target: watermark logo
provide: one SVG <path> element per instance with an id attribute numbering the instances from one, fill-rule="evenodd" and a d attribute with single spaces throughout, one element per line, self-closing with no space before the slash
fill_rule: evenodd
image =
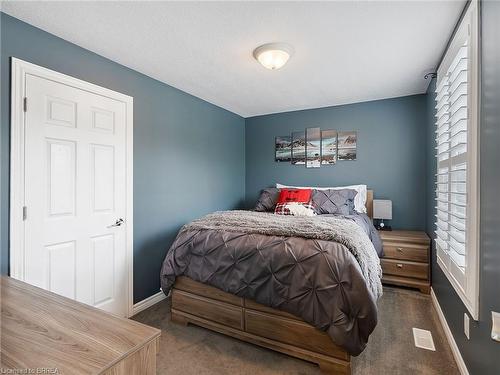
<path id="1" fill-rule="evenodd" d="M 40 367 L 36 367 L 38 368 L 30 368 L 16 369 L 0 368 L 0 374 L 16 375 L 33 374 L 59 374 L 59 372 L 58 368 Z"/>

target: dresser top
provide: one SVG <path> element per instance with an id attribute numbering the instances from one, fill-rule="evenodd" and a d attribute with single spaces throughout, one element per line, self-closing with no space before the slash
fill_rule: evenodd
<path id="1" fill-rule="evenodd" d="M 57 368 L 61 374 L 99 374 L 161 334 L 159 330 L 131 320 L 115 316 L 98 309 L 55 294 L 8 277 L 2 276 L 1 281 L 1 366 L 8 368 Z"/>
<path id="2" fill-rule="evenodd" d="M 383 241 L 406 242 L 417 243 L 428 244 L 430 240 L 429 236 L 423 231 L 418 231 L 396 230 L 390 231 L 379 231 L 380 236 Z"/>

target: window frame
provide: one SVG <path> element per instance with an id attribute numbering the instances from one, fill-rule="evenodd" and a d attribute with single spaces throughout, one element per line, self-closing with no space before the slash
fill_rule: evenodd
<path id="1" fill-rule="evenodd" d="M 437 74 L 437 87 L 442 76 L 446 73 L 463 42 L 467 39 L 469 40 L 468 53 L 469 57 L 468 74 L 468 113 L 467 136 L 467 177 L 466 184 L 467 188 L 466 225 L 465 287 L 453 274 L 445 259 L 441 259 L 436 249 L 437 263 L 459 296 L 474 320 L 478 320 L 479 316 L 479 233 L 480 188 L 479 183 L 479 108 L 480 104 L 479 33 L 479 22 L 477 0 L 472 0 L 463 17 L 439 67 Z M 438 166 L 440 161 L 436 160 Z M 435 227 L 437 222 L 436 218 Z"/>

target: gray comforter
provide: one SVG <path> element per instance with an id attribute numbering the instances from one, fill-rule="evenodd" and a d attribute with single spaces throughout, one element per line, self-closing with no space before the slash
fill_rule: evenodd
<path id="1" fill-rule="evenodd" d="M 372 243 L 379 257 L 382 258 L 383 254 L 383 248 L 382 241 L 379 234 L 372 221 L 366 214 L 362 213 L 356 213 L 352 215 L 342 215 L 341 217 L 348 219 L 353 221 L 361 227 L 368 236 Z M 331 215 L 325 214 L 327 215 L 321 215 L 322 218 L 330 216 L 335 216 L 339 217 L 339 215 Z"/>
<path id="2" fill-rule="evenodd" d="M 365 347 L 369 336 L 377 324 L 376 300 L 382 294 L 380 265 L 377 253 L 367 233 L 353 218 L 323 215 L 316 217 L 293 217 L 246 211 L 227 211 L 209 215 L 184 226 L 166 255 L 161 272 L 161 283 L 164 293 L 168 293 L 175 281 L 176 276 L 185 275 L 194 280 L 208 284 L 230 293 L 254 300 L 259 303 L 289 312 L 322 330 L 327 331 L 334 342 L 353 355 L 361 353 Z"/>

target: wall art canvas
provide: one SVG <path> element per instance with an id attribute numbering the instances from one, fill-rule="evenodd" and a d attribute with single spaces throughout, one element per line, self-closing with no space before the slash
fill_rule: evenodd
<path id="1" fill-rule="evenodd" d="M 338 132 L 338 160 L 356 160 L 357 156 L 357 132 Z"/>
<path id="2" fill-rule="evenodd" d="M 278 162 L 290 162 L 291 160 L 291 153 L 292 141 L 291 136 L 277 136 L 275 139 L 275 161 Z"/>
<path id="3" fill-rule="evenodd" d="M 325 130 L 321 132 L 321 165 L 334 165 L 337 160 L 337 130 Z"/>
<path id="4" fill-rule="evenodd" d="M 307 158 L 306 165 L 307 168 L 319 168 L 321 165 L 321 128 L 306 128 L 306 154 Z"/>
<path id="5" fill-rule="evenodd" d="M 297 132 L 292 132 L 292 159 L 291 163 L 295 165 L 306 165 L 306 148 L 305 131 L 299 131 Z"/>

